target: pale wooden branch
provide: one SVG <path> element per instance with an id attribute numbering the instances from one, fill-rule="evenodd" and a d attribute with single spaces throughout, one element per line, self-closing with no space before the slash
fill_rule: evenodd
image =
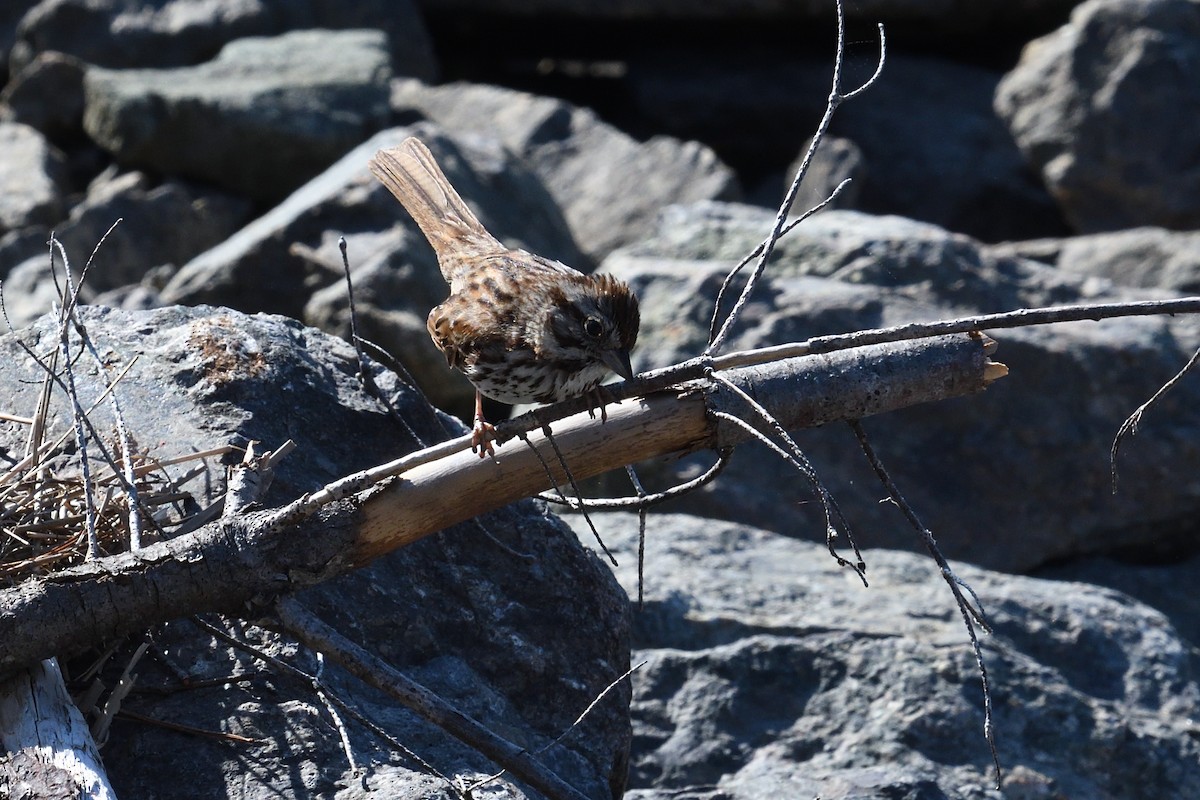
<path id="1" fill-rule="evenodd" d="M 0 683 L 0 752 L 9 754 L 0 763 L 0 786 L 24 786 L 31 797 L 73 796 L 107 800 L 115 796 L 86 723 L 66 691 L 56 659 L 47 659 L 15 674 Z M 30 709 L 38 709 L 36 714 L 28 713 Z"/>
<path id="2" fill-rule="evenodd" d="M 547 473 L 530 449 L 509 444 L 493 459 L 480 460 L 465 449 L 431 461 L 416 457 L 407 471 L 356 495 L 299 515 L 289 507 L 216 520 L 195 532 L 132 552 L 104 558 L 33 579 L 0 593 L 0 676 L 53 655 L 69 655 L 161 622 L 205 611 L 244 615 L 247 604 L 327 580 L 437 531 L 548 488 Z M 842 419 L 856 419 L 921 403 L 980 391 L 1004 368 L 986 358 L 993 343 L 985 337 L 963 335 L 868 347 L 729 370 L 722 375 L 752 395 L 789 429 L 811 427 Z M 716 413 L 736 409 L 737 399 L 705 382 L 699 381 L 610 406 L 606 423 L 582 413 L 553 424 L 553 432 L 576 477 L 582 478 L 662 454 L 729 447 L 745 439 L 744 430 L 716 422 Z M 544 448 L 544 436 L 534 433 L 529 441 Z"/>

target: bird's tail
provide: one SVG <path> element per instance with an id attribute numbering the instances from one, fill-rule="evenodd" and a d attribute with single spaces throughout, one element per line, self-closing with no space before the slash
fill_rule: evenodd
<path id="1" fill-rule="evenodd" d="M 409 137 L 396 147 L 379 150 L 369 161 L 370 170 L 399 201 L 415 221 L 436 253 L 443 276 L 449 283 L 453 283 L 457 265 L 461 263 L 464 256 L 492 252 L 503 247 L 483 226 L 445 176 L 427 147 L 417 138 Z"/>

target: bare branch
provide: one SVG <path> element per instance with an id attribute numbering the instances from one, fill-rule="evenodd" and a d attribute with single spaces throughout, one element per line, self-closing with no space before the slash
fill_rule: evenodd
<path id="1" fill-rule="evenodd" d="M 646 493 L 629 466 L 630 476 L 638 495 L 629 497 L 595 499 L 583 498 L 569 498 L 545 492 L 537 496 L 542 500 L 552 503 L 564 505 L 573 510 L 584 509 L 601 511 L 610 510 L 643 510 L 671 499 L 686 494 L 712 482 L 727 466 L 733 449 L 728 448 L 718 453 L 718 458 L 710 468 L 697 477 L 663 491 L 651 494 Z"/>
<path id="2" fill-rule="evenodd" d="M 774 225 L 769 235 L 761 247 L 756 265 L 733 308 L 715 335 L 710 332 L 710 342 L 704 352 L 704 356 L 712 356 L 721 348 L 762 275 L 777 243 L 784 232 L 787 219 L 804 178 L 827 131 L 836 110 L 843 102 L 866 90 L 877 80 L 884 66 L 886 42 L 882 24 L 878 26 L 880 37 L 880 55 L 875 73 L 864 84 L 848 94 L 841 92 L 842 66 L 845 49 L 845 33 L 843 1 L 836 0 L 837 38 L 831 90 L 825 110 L 795 176 L 778 209 Z M 713 328 L 720 306 L 720 294 L 713 310 Z M 742 269 L 740 265 L 733 270 L 731 275 Z M 833 200 L 832 195 L 821 206 Z M 722 295 L 729 279 L 720 291 Z"/>
<path id="3" fill-rule="evenodd" d="M 539 755 L 547 751 L 553 746 L 561 742 L 574 730 L 579 726 L 582 722 L 600 703 L 606 696 L 622 682 L 628 679 L 633 672 L 645 665 L 647 661 L 642 661 L 624 672 L 621 676 L 610 682 L 577 717 L 574 722 L 559 734 L 554 740 L 535 751 L 532 755 Z M 469 792 L 499 778 L 509 770 L 506 769 L 476 782 L 469 787 Z"/>
<path id="4" fill-rule="evenodd" d="M 160 622 L 205 611 L 245 614 L 245 603 L 320 582 L 445 528 L 544 489 L 549 482 L 535 455 L 520 447 L 506 448 L 493 459 L 478 460 L 465 448 L 435 460 L 426 456 L 440 446 L 410 456 L 412 465 L 390 465 L 390 475 L 404 474 L 353 499 L 310 510 L 303 501 L 278 509 L 217 520 L 195 532 L 151 545 L 138 552 L 110 556 L 25 581 L 0 593 L 0 675 L 53 654 L 69 655 Z M 755 386 L 755 397 L 787 428 L 815 426 L 841 418 L 858 418 L 930 400 L 974 392 L 983 389 L 986 358 L 981 340 L 962 336 L 870 348 L 730 370 L 725 376 L 738 387 Z M 556 424 L 556 440 L 578 479 L 660 454 L 730 447 L 745 439 L 745 433 L 717 420 L 728 392 L 714 392 L 698 383 L 630 402 L 609 405 L 608 422 L 599 424 L 584 412 Z M 86 606 L 86 619 L 76 612 Z"/>
<path id="5" fill-rule="evenodd" d="M 890 498 L 921 538 L 922 542 L 939 567 L 943 578 L 952 591 L 966 627 L 974 654 L 983 689 L 984 705 L 984 731 L 992 757 L 997 790 L 1001 789 L 1002 775 L 994 733 L 992 704 L 989 679 L 983 657 L 982 648 L 975 629 L 977 623 L 986 633 L 991 633 L 978 599 L 973 590 L 955 574 L 942 554 L 931 531 L 921 522 L 904 498 L 872 447 L 860 422 L 851 419 L 849 423 L 869 463 L 888 493 Z M 974 605 L 968 602 L 962 595 L 963 588 L 971 595 Z"/>
<path id="6" fill-rule="evenodd" d="M 39 771 L 53 764 L 53 771 L 67 770 L 75 784 L 76 796 L 99 800 L 113 800 L 116 796 L 105 773 L 99 753 L 82 716 L 65 687 L 57 661 L 49 658 L 0 683 L 0 719 L 5 721 L 0 727 L 0 751 L 24 762 L 25 790 L 29 797 L 58 796 L 67 790 L 58 779 L 51 788 L 44 785 L 45 777 Z M 29 708 L 38 709 L 38 714 L 26 713 Z M 46 746 L 54 742 L 54 748 Z"/>
<path id="7" fill-rule="evenodd" d="M 1118 480 L 1117 459 L 1120 446 L 1125 436 L 1136 434 L 1142 417 L 1149 407 L 1176 385 L 1200 360 L 1200 350 L 1197 350 L 1179 372 L 1169 380 L 1145 402 L 1138 407 L 1121 425 L 1113 441 L 1110 451 L 1110 461 L 1112 492 L 1116 493 Z"/>
<path id="8" fill-rule="evenodd" d="M 548 797 L 555 799 L 585 800 L 583 795 L 535 760 L 522 748 L 502 738 L 462 712 L 452 707 L 435 694 L 402 674 L 388 663 L 350 641 L 316 617 L 293 598 L 284 597 L 276 603 L 276 611 L 285 629 L 311 649 L 326 654 L 364 682 L 387 693 L 411 711 L 482 753 Z"/>
<path id="9" fill-rule="evenodd" d="M 364 716 L 324 686 L 320 670 L 315 676 L 285 661 L 272 655 L 246 641 L 197 616 L 193 616 L 191 620 L 193 624 L 234 648 L 247 653 L 260 660 L 279 673 L 298 679 L 318 693 L 326 704 L 335 706 L 394 747 L 422 769 L 444 781 L 451 790 L 462 797 L 451 780 L 382 728 Z M 344 729 L 339 728 L 344 747 L 349 748 Z M 353 766 L 353 756 L 349 753 L 349 761 Z M 318 659 L 323 658 L 318 651 Z"/>

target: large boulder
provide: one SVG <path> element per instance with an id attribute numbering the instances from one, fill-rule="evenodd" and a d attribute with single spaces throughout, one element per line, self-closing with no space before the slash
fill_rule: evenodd
<path id="1" fill-rule="evenodd" d="M 1020 570 L 1081 554 L 1137 549 L 1145 556 L 1195 550 L 1193 521 L 1200 510 L 1200 485 L 1180 477 L 1200 468 L 1200 386 L 1185 381 L 1153 408 L 1119 455 L 1119 491 L 1112 492 L 1109 448 L 1122 421 L 1184 365 L 1200 343 L 1200 327 L 1194 318 L 1127 318 L 992 332 L 1000 346 L 994 358 L 1008 365 L 1012 373 L 980 395 L 919 407 L 863 421 L 885 465 L 950 555 L 997 569 Z M 731 351 L 889 325 L 1076 302 L 1145 299 L 1164 295 L 1071 274 L 1030 260 L 994 254 L 974 240 L 910 220 L 834 210 L 809 219 L 780 241 L 775 258 L 725 349 Z M 717 292 L 728 269 L 767 235 L 774 215 L 748 206 L 705 204 L 665 211 L 655 238 L 612 254 L 601 268 L 630 282 L 642 301 L 642 331 L 634 358 L 637 370 L 665 366 L 702 352 Z M 805 480 L 755 444 L 737 453 L 717 483 L 676 503 L 677 510 L 751 523 L 797 536 L 824 537 L 824 524 Z M 837 499 L 861 542 L 896 548 L 918 547 L 918 542 L 894 506 L 877 502 L 884 493 L 844 425 L 800 432 L 797 439 Z M 642 468 L 659 485 L 686 480 L 712 460 L 696 455 Z"/>
<path id="2" fill-rule="evenodd" d="M 388 123 L 388 83 L 392 73 L 385 34 L 371 30 L 341 31 L 311 30 L 292 32 L 275 37 L 239 39 L 225 46 L 215 59 L 200 65 L 167 69 L 116 70 L 94 67 L 85 74 L 84 126 L 89 135 L 121 164 L 207 181 L 260 202 L 278 201 Z"/>
<path id="3" fill-rule="evenodd" d="M 984 663 L 990 677 L 998 755 L 1005 777 L 1002 793 L 993 794 L 992 763 L 985 737 L 981 682 L 962 618 L 936 564 L 926 556 L 885 550 L 865 550 L 869 588 L 832 561 L 824 548 L 737 523 L 717 522 L 651 511 L 645 536 L 644 607 L 634 612 L 634 648 L 633 745 L 628 799 L 761 800 L 820 797 L 829 800 L 904 798 L 1194 797 L 1200 793 L 1200 748 L 1194 721 L 1200 710 L 1200 674 L 1194 645 L 1162 613 L 1116 591 L 1082 583 L 1034 579 L 954 566 L 976 592 L 995 634 L 982 637 Z M 637 517 L 602 513 L 593 520 L 621 564 L 616 573 L 631 597 L 638 588 Z M 1170 584 L 1195 574 L 1147 567 L 1143 584 Z M 571 518 L 580 536 L 587 535 L 583 520 Z"/>
<path id="4" fill-rule="evenodd" d="M 672 203 L 738 199 L 739 187 L 735 176 L 710 148 L 700 143 L 659 136 L 643 143 L 599 119 L 593 111 L 558 100 L 491 86 L 458 83 L 433 88 L 415 80 L 395 80 L 390 102 L 398 113 L 417 111 L 448 130 L 496 138 L 526 162 L 557 201 L 579 245 L 593 263 L 573 265 L 585 272 L 617 246 L 634 242 L 649 233 L 657 209 Z"/>
<path id="5" fill-rule="evenodd" d="M 53 225 L 65 208 L 67 178 L 64 158 L 61 152 L 47 141 L 39 131 L 27 125 L 15 122 L 0 122 L 0 150 L 4 155 L 0 160 L 0 234 L 28 227 Z"/>
<path id="6" fill-rule="evenodd" d="M 439 72 L 430 37 L 413 0 L 370 0 L 349 5 L 318 0 L 138 0 L 42 0 L 36 3 L 10 4 L 20 19 L 11 30 L 12 41 L 7 42 L 12 48 L 11 63 L 18 72 L 44 52 L 56 51 L 72 55 L 90 63 L 115 69 L 186 66 L 207 61 L 232 40 L 253 36 L 272 36 L 295 30 L 373 28 L 386 32 L 397 73 L 433 80 Z"/>
<path id="7" fill-rule="evenodd" d="M 1067 272 L 1086 277 L 1101 278 L 1123 286 L 1161 289 L 1190 294 L 1200 293 L 1200 231 L 1176 231 L 1155 227 L 1141 227 L 1126 230 L 1056 239 L 1043 239 L 999 244 L 990 249 L 995 254 L 1014 255 L 1047 263 Z"/>
<path id="8" fill-rule="evenodd" d="M 1089 0 L 1075 8 L 1067 25 L 1026 45 L 1020 61 L 997 87 L 994 105 L 1029 161 L 1037 168 L 1071 224 L 1080 232 L 1095 232 L 1147 225 L 1179 229 L 1200 229 L 1200 165 L 1195 156 L 1200 144 L 1200 6 L 1191 0 Z"/>

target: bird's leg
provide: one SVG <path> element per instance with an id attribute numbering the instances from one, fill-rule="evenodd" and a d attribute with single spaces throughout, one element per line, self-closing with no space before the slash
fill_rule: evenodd
<path id="1" fill-rule="evenodd" d="M 588 400 L 588 409 L 589 417 L 595 419 L 595 409 L 599 409 L 602 423 L 607 422 L 606 404 L 616 402 L 612 392 L 602 385 L 598 385 L 586 393 Z"/>
<path id="2" fill-rule="evenodd" d="M 477 389 L 475 401 L 475 412 L 472 436 L 472 452 L 478 452 L 480 459 L 489 456 L 494 456 L 494 448 L 492 444 L 496 437 L 494 426 L 486 421 L 483 411 L 482 402 L 482 395 Z"/>

